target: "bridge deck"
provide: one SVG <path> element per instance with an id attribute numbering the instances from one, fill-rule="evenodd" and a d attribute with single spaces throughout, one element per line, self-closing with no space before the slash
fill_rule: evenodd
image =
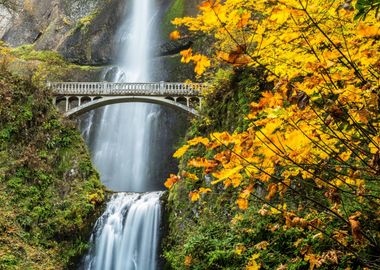
<path id="1" fill-rule="evenodd" d="M 84 96 L 88 95 L 105 96 L 127 96 L 131 95 L 146 96 L 201 96 L 206 87 L 204 84 L 192 83 L 170 83 L 166 82 L 140 83 L 121 83 L 99 82 L 49 82 L 48 85 L 56 96 L 63 95 L 61 96 L 69 95 Z"/>

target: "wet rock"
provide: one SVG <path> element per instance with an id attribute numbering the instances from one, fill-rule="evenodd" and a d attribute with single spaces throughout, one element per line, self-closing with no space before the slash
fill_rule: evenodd
<path id="1" fill-rule="evenodd" d="M 193 42 L 192 42 L 191 38 L 183 38 L 173 41 L 169 41 L 161 45 L 158 49 L 157 56 L 164 56 L 177 54 L 181 51 L 187 49 L 191 46 Z"/>
<path id="2" fill-rule="evenodd" d="M 59 14 L 58 0 L 27 0 L 19 2 L 16 12 L 17 14 L 11 22 L 9 27 L 2 37 L 2 40 L 14 47 L 19 46 L 24 44 L 28 44 L 35 43 L 42 35 L 44 31 L 49 25 L 51 20 Z"/>
<path id="3" fill-rule="evenodd" d="M 17 14 L 15 12 L 5 7 L 0 5 L 0 37 L 4 35 L 9 29 L 11 25 L 12 20 L 14 20 L 14 16 Z"/>
<path id="4" fill-rule="evenodd" d="M 66 61 L 82 65 L 100 66 L 114 64 L 119 50 L 117 36 L 117 32 L 128 11 L 131 0 L 16 0 L 18 8 L 13 13 L 0 6 L 0 39 L 6 42 L 9 46 L 16 47 L 26 44 L 33 44 L 34 50 L 51 50 L 59 52 Z M 152 37 L 153 40 L 163 40 L 162 44 L 153 48 L 156 56 L 165 56 L 162 62 L 170 62 L 173 67 L 165 68 L 176 72 L 179 62 L 175 63 L 171 58 L 165 57 L 177 54 L 182 50 L 191 46 L 192 41 L 186 37 L 177 41 L 168 41 L 166 37 Z M 163 18 L 175 0 L 158 0 L 156 18 Z M 197 11 L 196 7 L 201 0 L 184 0 L 184 15 L 194 15 Z M 152 62 L 158 63 L 157 57 Z M 152 44 L 158 43 L 152 40 Z"/>
<path id="5" fill-rule="evenodd" d="M 33 44 L 36 50 L 54 50 L 59 52 L 69 61 L 80 64 L 93 65 L 110 64 L 113 54 L 115 35 L 116 30 L 124 14 L 126 1 L 122 0 L 112 0 L 108 1 L 92 0 L 20 0 L 17 10 L 13 14 L 3 7 L 0 8 L 0 39 L 4 41 L 10 46 L 15 47 L 26 44 Z"/>
<path id="6" fill-rule="evenodd" d="M 72 33 L 59 47 L 58 50 L 68 61 L 80 64 L 93 65 L 105 65 L 113 62 L 116 54 L 116 32 L 123 19 L 123 15 L 125 14 L 125 1 L 121 0 L 111 0 L 104 8 L 99 10 L 97 14 L 89 24 L 84 26 L 75 28 Z"/>
<path id="7" fill-rule="evenodd" d="M 105 70 L 104 77 L 103 75 L 104 81 L 106 81 L 110 82 L 114 81 L 114 79 L 119 71 L 119 68 L 116 66 L 112 66 L 114 67 L 111 67 Z"/>

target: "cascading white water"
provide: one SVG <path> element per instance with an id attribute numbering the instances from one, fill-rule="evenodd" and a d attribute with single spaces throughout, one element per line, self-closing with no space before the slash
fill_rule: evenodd
<path id="1" fill-rule="evenodd" d="M 104 213 L 98 220 L 95 226 L 95 232 L 92 236 L 91 241 L 93 245 L 92 249 L 85 259 L 85 269 L 98 270 L 106 270 L 110 269 L 115 270 L 145 270 L 156 269 L 157 259 L 157 252 L 160 218 L 160 204 L 159 200 L 161 193 L 157 192 L 152 192 L 140 195 L 136 193 L 120 193 L 113 195 Z"/>
<path id="2" fill-rule="evenodd" d="M 159 113 L 159 106 L 142 103 L 134 103 L 109 106 L 105 107 L 100 124 L 93 131 L 95 138 L 92 150 L 94 163 L 99 170 L 104 184 L 112 190 L 117 191 L 126 191 L 141 192 L 158 189 L 148 186 L 149 179 L 147 168 L 153 147 L 149 143 L 157 131 L 152 129 Z M 144 82 L 149 81 L 149 71 L 148 64 L 150 52 L 149 48 L 153 18 L 153 0 L 133 0 L 132 4 L 131 17 L 126 19 L 119 32 L 121 52 L 118 70 L 114 76 L 114 81 L 123 82 Z"/>
<path id="3" fill-rule="evenodd" d="M 101 110 L 90 114 L 82 128 L 82 133 L 86 139 L 92 137 L 90 146 L 94 163 L 100 173 L 103 183 L 113 191 L 140 192 L 159 190 L 162 184 L 152 184 L 152 157 L 157 155 L 154 140 L 158 133 L 160 127 L 159 123 L 160 107 L 156 105 L 138 103 L 107 106 Z M 157 268 L 157 248 L 159 240 L 160 208 L 160 191 L 141 194 L 135 193 L 118 193 L 112 196 L 105 212 L 98 220 L 91 238 L 92 247 L 85 258 L 81 269 L 90 270 L 153 270 Z M 114 81 L 125 82 L 136 82 L 149 81 L 149 70 L 148 65 L 152 23 L 154 17 L 152 13 L 154 0 L 131 0 L 132 8 L 131 14 L 120 30 L 120 42 L 121 52 L 118 70 L 114 75 Z"/>

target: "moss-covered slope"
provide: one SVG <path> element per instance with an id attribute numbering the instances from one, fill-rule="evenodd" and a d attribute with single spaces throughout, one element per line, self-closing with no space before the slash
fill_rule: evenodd
<path id="1" fill-rule="evenodd" d="M 13 77 L 4 71 L 0 71 L 0 231 L 0 269 L 73 269 L 72 265 L 85 249 L 89 233 L 104 199 L 104 192 L 97 173 L 93 168 L 84 143 L 72 122 L 62 119 L 51 104 L 50 94 L 48 90 L 37 88 L 29 82 Z"/>

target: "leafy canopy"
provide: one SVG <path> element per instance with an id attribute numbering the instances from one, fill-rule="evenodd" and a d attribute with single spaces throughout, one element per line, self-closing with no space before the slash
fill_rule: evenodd
<path id="1" fill-rule="evenodd" d="M 251 111 L 247 118 L 250 122 L 249 128 L 243 132 L 221 132 L 189 141 L 174 154 L 178 158 L 188 155 L 189 159 L 187 166 L 195 175 L 193 179 L 211 178 L 211 193 L 221 188 L 237 191 L 236 206 L 243 211 L 249 208 L 251 201 L 259 202 L 261 215 L 282 215 L 288 229 L 295 227 L 317 232 L 330 239 L 345 254 L 356 258 L 363 267 L 380 267 L 379 261 L 368 254 L 379 249 L 378 219 L 373 220 L 380 203 L 379 190 L 380 160 L 380 129 L 379 96 L 380 61 L 379 52 L 380 24 L 378 19 L 379 1 L 353 1 L 257 0 L 208 0 L 199 5 L 200 13 L 195 17 L 176 18 L 173 22 L 182 31 L 186 30 L 196 36 L 206 36 L 215 41 L 207 55 L 189 49 L 181 52 L 183 63 L 195 62 L 195 73 L 209 75 L 216 67 L 231 66 L 236 68 L 255 67 L 264 68 L 268 80 L 276 86 L 266 90 L 259 101 L 251 103 Z M 321 256 L 309 250 L 303 256 L 313 270 L 325 263 Z M 189 197 L 192 202 L 199 202 L 204 196 L 199 188 L 190 192 Z M 203 147 L 206 155 L 194 157 L 188 152 L 195 147 Z M 315 222 L 315 211 L 322 213 Z M 187 182 L 188 177 L 182 175 L 182 179 Z M 203 190 L 207 182 L 202 180 Z M 176 186 L 173 180 L 169 188 Z M 294 196 L 302 200 L 297 201 Z"/>

